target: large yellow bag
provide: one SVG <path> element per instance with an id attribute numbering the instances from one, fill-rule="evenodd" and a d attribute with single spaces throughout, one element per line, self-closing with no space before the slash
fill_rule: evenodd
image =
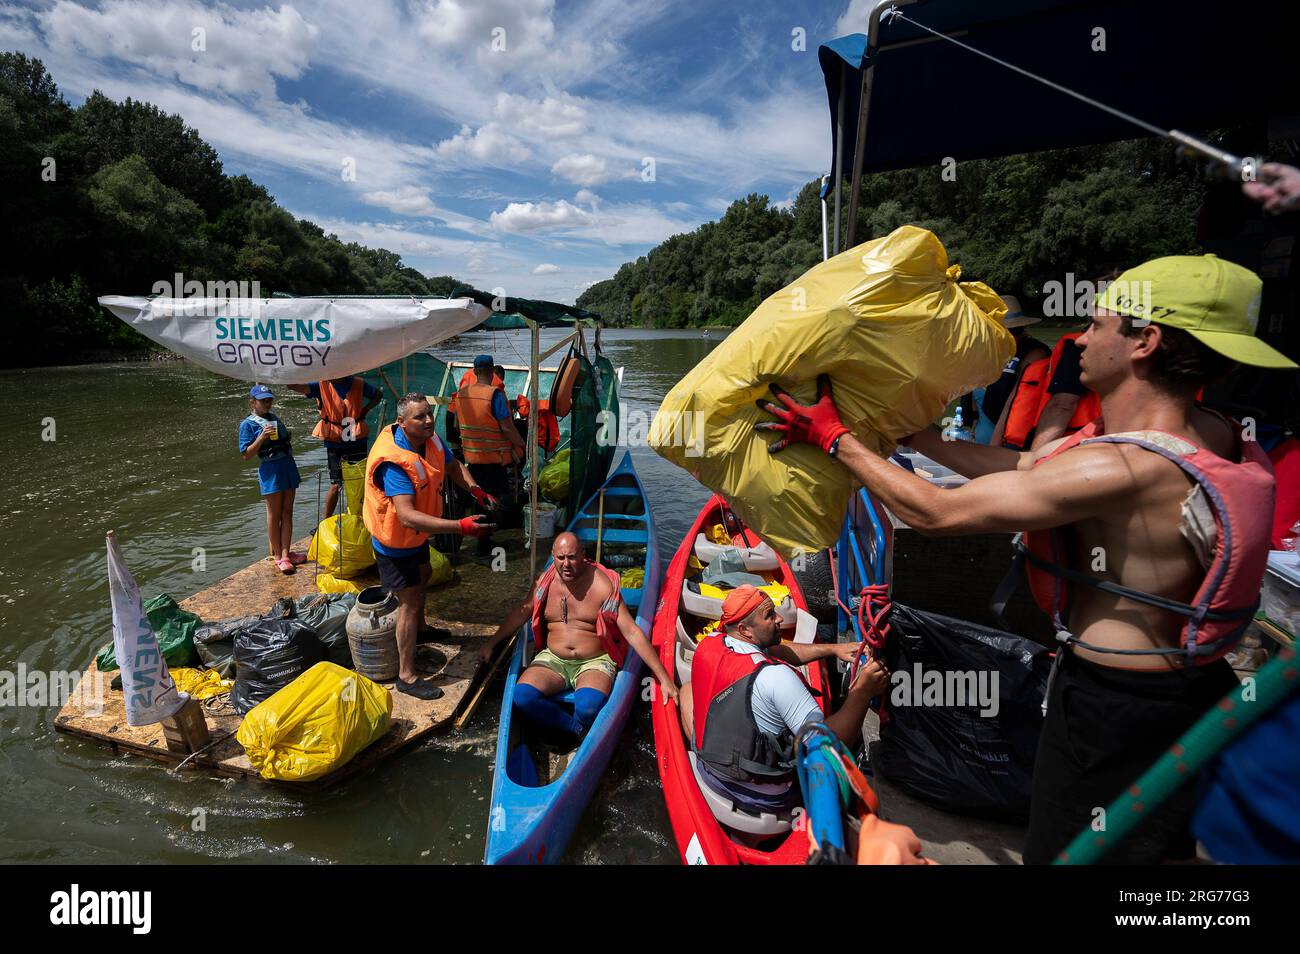
<path id="1" fill-rule="evenodd" d="M 364 524 L 363 518 L 349 513 L 340 513 L 326 519 L 319 524 L 308 550 L 308 558 L 317 562 L 323 570 L 338 578 L 348 578 L 360 575 L 376 563 L 370 535 Z"/>
<path id="2" fill-rule="evenodd" d="M 363 514 L 365 475 L 367 464 L 366 459 L 354 462 L 343 461 L 341 466 L 347 513 L 359 517 Z"/>
<path id="3" fill-rule="evenodd" d="M 430 543 L 429 549 L 431 572 L 428 586 L 437 586 L 454 578 L 454 571 L 448 557 L 442 553 Z"/>
<path id="4" fill-rule="evenodd" d="M 320 572 L 315 579 L 316 590 L 321 593 L 359 593 L 365 588 L 364 584 L 347 579 L 341 579 L 325 572 Z"/>
<path id="5" fill-rule="evenodd" d="M 253 766 L 265 779 L 302 782 L 315 779 L 343 766 L 358 753 L 386 733 L 390 725 L 392 702 L 389 691 L 366 677 L 329 662 L 319 662 L 248 712 L 235 735 Z"/>
<path id="6" fill-rule="evenodd" d="M 828 546 L 837 538 L 852 489 L 849 471 L 819 449 L 795 445 L 774 456 L 767 449 L 780 435 L 753 431 L 752 424 L 773 418 L 757 409 L 756 400 L 769 398 L 768 383 L 776 382 L 804 404 L 814 402 L 818 374 L 831 375 L 835 402 L 846 427 L 881 457 L 892 452 L 898 439 L 929 425 L 956 396 L 994 381 L 1014 352 L 1013 338 L 1000 323 L 1006 307 L 988 285 L 959 282 L 960 266 L 949 267 L 946 251 L 933 232 L 905 225 L 889 235 L 858 246 L 812 268 L 791 285 L 772 295 L 667 394 L 652 424 L 649 441 L 656 451 L 726 498 L 749 526 L 787 556 Z"/>
<path id="7" fill-rule="evenodd" d="M 565 448 L 557 453 L 541 470 L 538 475 L 538 487 L 541 494 L 552 502 L 563 503 L 568 499 L 570 486 L 570 448 Z"/>

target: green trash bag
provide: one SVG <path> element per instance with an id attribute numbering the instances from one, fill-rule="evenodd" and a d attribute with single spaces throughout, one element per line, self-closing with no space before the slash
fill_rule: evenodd
<path id="1" fill-rule="evenodd" d="M 201 665 L 202 661 L 195 647 L 194 638 L 195 631 L 205 623 L 196 615 L 181 609 L 179 605 L 170 595 L 162 594 L 145 603 L 144 607 L 147 619 L 156 637 L 161 654 L 169 667 L 192 667 Z M 96 655 L 96 666 L 102 673 L 120 668 L 114 652 L 114 644 L 110 641 Z"/>
<path id="2" fill-rule="evenodd" d="M 570 470 L 569 465 L 570 449 L 566 448 L 555 455 L 555 457 L 542 468 L 538 475 L 538 488 L 540 493 L 548 499 L 554 502 L 565 502 L 569 496 L 570 482 Z"/>

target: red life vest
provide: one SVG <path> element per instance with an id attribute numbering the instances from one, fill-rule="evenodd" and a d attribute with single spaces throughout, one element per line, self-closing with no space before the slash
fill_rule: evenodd
<path id="1" fill-rule="evenodd" d="M 381 483 L 376 481 L 376 472 L 380 465 L 387 462 L 398 464 L 410 478 L 415 488 L 413 506 L 421 512 L 436 517 L 442 516 L 442 485 L 444 477 L 444 448 L 435 433 L 426 440 L 422 456 L 398 446 L 393 438 L 397 424 L 382 428 L 368 456 L 366 468 L 367 491 L 364 496 L 363 521 L 371 536 L 385 546 L 396 548 L 419 547 L 428 541 L 428 534 L 403 526 L 390 497 L 385 494 Z"/>
<path id="2" fill-rule="evenodd" d="M 537 438 L 537 445 L 552 454 L 558 446 L 560 441 L 559 423 L 557 418 L 550 408 L 550 401 L 546 399 L 539 399 L 538 403 Z M 521 394 L 517 396 L 517 407 L 520 418 L 526 421 L 530 413 L 531 405 L 527 397 Z"/>
<path id="3" fill-rule="evenodd" d="M 616 572 L 595 562 L 594 569 L 605 576 L 613 588 L 613 594 L 602 603 L 596 624 L 596 634 L 604 651 L 609 654 L 615 663 L 621 667 L 625 659 L 628 646 L 618 626 L 619 610 L 621 603 L 621 576 Z M 539 578 L 534 595 L 534 603 L 531 623 L 535 647 L 539 650 L 546 648 L 544 611 L 550 587 L 556 576 L 556 568 L 552 562 Z"/>
<path id="4" fill-rule="evenodd" d="M 364 439 L 369 435 L 368 427 L 362 416 L 364 388 L 363 380 L 359 377 L 353 377 L 347 396 L 341 400 L 331 380 L 318 382 L 319 396 L 316 400 L 321 418 L 313 432 L 313 436 L 324 441 L 335 443 Z M 352 424 L 352 434 L 350 438 L 344 436 L 344 428 Z"/>
<path id="5" fill-rule="evenodd" d="M 1280 549 L 1284 538 L 1292 536 L 1291 527 L 1300 521 L 1300 440 L 1292 436 L 1276 446 L 1269 455 L 1274 469 L 1277 491 L 1277 498 L 1271 535 L 1271 546 L 1275 549 Z"/>
<path id="6" fill-rule="evenodd" d="M 696 716 L 694 741 L 697 756 L 717 774 L 736 781 L 774 783 L 790 779 L 794 773 L 793 734 L 787 729 L 775 736 L 759 728 L 752 709 L 752 696 L 756 677 L 767 666 L 784 665 L 793 670 L 812 693 L 799 670 L 761 652 L 738 652 L 725 645 L 725 634 L 715 633 L 699 643 L 692 660 L 691 679 Z"/>
<path id="7" fill-rule="evenodd" d="M 1239 462 L 1227 460 L 1171 434 L 1175 449 L 1153 442 L 1140 432 L 1104 435 L 1100 419 L 1066 439 L 1053 453 L 1038 460 L 1035 466 L 1083 443 L 1130 443 L 1170 460 L 1202 488 L 1212 508 L 1218 530 L 1212 562 L 1190 605 L 1137 590 L 1067 567 L 1070 551 L 1061 529 L 1025 532 L 1020 548 L 1025 555 L 1031 588 L 1040 607 L 1051 616 L 1061 642 L 1073 642 L 1088 649 L 1125 655 L 1168 655 L 1185 664 L 1202 665 L 1218 659 L 1231 649 L 1248 625 L 1256 610 L 1268 553 L 1268 538 L 1276 488 L 1269 461 L 1255 441 L 1242 439 L 1239 423 L 1226 419 L 1233 427 L 1241 453 Z M 1070 608 L 1070 583 L 1079 583 L 1186 616 L 1178 649 L 1117 651 L 1082 643 L 1066 631 Z"/>
<path id="8" fill-rule="evenodd" d="M 1048 389 L 1058 367 L 1067 342 L 1074 342 L 1084 332 L 1073 332 L 1065 335 L 1058 341 L 1050 356 L 1028 364 L 1021 376 L 1010 402 L 1002 438 L 1002 445 L 1019 450 L 1027 448 L 1041 416 L 1051 396 Z M 1099 417 L 1101 412 L 1099 395 L 1089 389 L 1081 396 L 1069 423 L 1067 433 L 1080 429 Z"/>

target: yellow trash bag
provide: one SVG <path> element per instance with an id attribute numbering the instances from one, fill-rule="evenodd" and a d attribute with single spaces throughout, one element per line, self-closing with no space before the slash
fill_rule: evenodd
<path id="1" fill-rule="evenodd" d="M 376 564 L 370 536 L 362 517 L 347 513 L 340 513 L 326 519 L 319 524 L 308 551 L 308 558 L 317 562 L 323 570 L 338 578 L 355 577 Z"/>
<path id="2" fill-rule="evenodd" d="M 554 502 L 563 502 L 568 499 L 569 491 L 570 471 L 569 467 L 570 449 L 567 448 L 558 452 L 553 459 L 542 468 L 538 475 L 538 488 L 540 493 L 548 499 Z"/>
<path id="3" fill-rule="evenodd" d="M 432 573 L 429 582 L 430 587 L 452 580 L 454 571 L 448 557 L 431 545 L 429 547 Z"/>
<path id="4" fill-rule="evenodd" d="M 367 464 L 365 460 L 353 462 L 342 461 L 342 474 L 347 513 L 358 517 L 362 515 L 363 510 L 365 483 L 365 475 Z"/>
<path id="5" fill-rule="evenodd" d="M 390 692 L 366 677 L 329 662 L 319 662 L 248 712 L 235 735 L 253 766 L 265 779 L 302 782 L 318 778 L 346 764 L 358 753 L 386 733 L 390 725 L 392 704 Z"/>
<path id="6" fill-rule="evenodd" d="M 642 589 L 644 586 L 645 576 L 645 572 L 643 568 L 632 568 L 621 571 L 620 576 L 620 584 L 621 588 L 632 589 Z"/>
<path id="7" fill-rule="evenodd" d="M 178 691 L 187 693 L 192 697 L 200 700 L 230 692 L 234 684 L 233 680 L 223 679 L 218 671 L 210 669 L 185 668 L 171 668 L 170 673 Z"/>
<path id="8" fill-rule="evenodd" d="M 787 558 L 834 544 L 852 491 L 849 470 L 819 449 L 797 444 L 774 456 L 767 451 L 780 435 L 752 430 L 754 423 L 774 419 L 756 407 L 757 400 L 770 400 L 769 383 L 776 382 L 800 402 L 814 403 L 818 374 L 830 374 L 839 415 L 856 436 L 882 458 L 894 450 L 897 440 L 931 424 L 954 397 L 996 380 L 1014 351 L 1013 338 L 1000 323 L 1006 307 L 988 285 L 959 282 L 960 266 L 949 267 L 946 251 L 933 232 L 905 225 L 889 235 L 855 247 L 812 268 L 791 285 L 773 294 L 666 395 L 648 435 L 653 449 L 726 498 L 744 521 Z"/>
<path id="9" fill-rule="evenodd" d="M 322 572 L 317 575 L 315 582 L 317 591 L 321 593 L 359 593 L 365 588 L 365 584 L 346 579 L 340 579 L 326 572 Z"/>

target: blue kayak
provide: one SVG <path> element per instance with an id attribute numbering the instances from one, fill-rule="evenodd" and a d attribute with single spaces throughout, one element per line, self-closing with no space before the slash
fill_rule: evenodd
<path id="1" fill-rule="evenodd" d="M 539 747 L 524 718 L 517 718 L 512 704 L 516 683 L 534 649 L 531 624 L 525 624 L 516 639 L 504 689 L 498 735 L 485 857 L 486 864 L 553 864 L 559 861 L 611 757 L 636 700 L 641 697 L 644 664 L 630 647 L 609 697 L 581 744 L 567 753 Z M 643 588 L 622 587 L 622 597 L 639 626 L 649 639 L 659 588 L 658 556 L 650 504 L 627 451 L 603 486 L 603 519 L 600 492 L 592 497 L 567 526 L 586 546 L 588 557 L 594 561 L 598 534 L 605 565 L 635 561 L 632 567 L 616 566 L 622 573 L 631 568 L 644 569 Z M 559 768 L 555 773 L 546 770 L 548 765 Z"/>

